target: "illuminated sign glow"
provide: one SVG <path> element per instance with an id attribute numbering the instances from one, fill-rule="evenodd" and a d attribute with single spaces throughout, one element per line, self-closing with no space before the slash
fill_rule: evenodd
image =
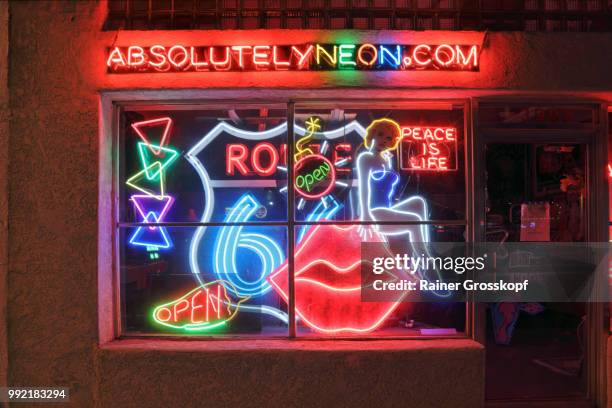
<path id="1" fill-rule="evenodd" d="M 240 143 L 230 143 L 225 146 L 225 174 L 231 176 L 250 176 L 269 177 L 274 175 L 277 171 L 279 166 L 287 166 L 287 145 L 284 143 L 276 146 L 268 142 L 259 142 L 250 148 L 244 144 Z M 335 172 L 351 172 L 350 167 L 346 167 L 352 160 L 351 154 L 352 146 L 348 143 L 343 142 L 335 144 L 327 144 L 330 148 L 332 160 Z M 318 155 L 322 155 L 320 144 L 309 144 L 307 148 L 301 152 L 301 154 Z"/>
<path id="2" fill-rule="evenodd" d="M 307 199 L 317 199 L 329 194 L 335 184 L 335 172 L 334 165 L 324 156 L 317 154 L 313 154 L 302 157 L 294 166 L 295 172 L 295 179 L 294 186 L 297 193 Z"/>
<path id="3" fill-rule="evenodd" d="M 131 126 L 134 131 L 144 142 L 137 142 L 137 148 L 140 159 L 142 170 L 127 179 L 126 184 L 130 187 L 146 194 L 144 195 L 132 195 L 130 199 L 143 223 L 161 223 L 174 201 L 173 197 L 165 195 L 165 174 L 168 166 L 178 159 L 180 153 L 174 149 L 165 146 L 168 142 L 172 125 L 172 119 L 168 117 L 159 118 L 132 123 Z M 167 230 L 163 227 L 149 226 L 138 226 L 128 241 L 134 246 L 144 247 L 149 251 L 155 251 L 161 248 L 167 249 L 172 246 Z M 151 134 L 160 133 L 159 141 L 152 143 Z M 151 253 L 151 259 L 157 259 L 159 254 Z M 152 131 L 157 128 L 158 132 Z"/>
<path id="4" fill-rule="evenodd" d="M 295 259 L 295 286 L 296 290 L 295 305 L 296 314 L 304 324 L 316 331 L 328 334 L 355 333 L 369 332 L 379 327 L 384 321 L 399 305 L 404 293 L 398 292 L 397 302 L 365 302 L 361 300 L 361 238 L 358 226 L 342 227 L 335 225 L 316 225 L 309 230 L 296 250 Z M 268 280 L 283 299 L 288 302 L 288 266 L 285 262 L 282 267 L 269 276 Z M 372 241 L 385 242 L 383 237 L 375 233 Z M 343 245 L 331 245 L 341 241 Z"/>
<path id="5" fill-rule="evenodd" d="M 243 231 L 243 226 L 230 225 L 222 227 L 217 235 L 214 252 L 214 270 L 218 276 L 232 283 L 237 295 L 260 296 L 272 289 L 265 278 L 273 271 L 282 264 L 285 258 L 284 253 L 279 246 L 273 239 L 263 233 L 248 233 Z M 247 222 L 261 205 L 249 194 L 245 194 L 236 202 L 225 219 L 226 223 Z M 236 261 L 239 257 L 238 250 L 241 248 L 251 251 L 258 255 L 261 262 L 261 273 L 254 279 L 243 276 L 244 271 L 239 269 Z"/>
<path id="6" fill-rule="evenodd" d="M 412 70 L 478 71 L 479 67 L 479 46 L 469 44 L 365 44 L 311 44 L 289 45 L 232 45 L 212 46 L 156 45 L 148 47 L 137 45 L 111 47 L 107 51 L 106 65 L 109 73 L 150 72 L 236 71 L 281 71 L 372 70 L 377 71 Z"/>
<path id="7" fill-rule="evenodd" d="M 171 328 L 187 331 L 207 331 L 222 326 L 235 317 L 240 308 L 240 304 L 249 298 L 244 296 L 235 301 L 229 296 L 227 287 L 233 287 L 230 282 L 218 280 L 197 287 L 178 299 L 155 307 L 152 313 L 153 320 L 158 324 Z"/>
<path id="8" fill-rule="evenodd" d="M 399 147 L 399 164 L 401 170 L 414 171 L 436 171 L 441 172 L 453 170 L 457 170 L 457 128 L 451 127 L 401 126 L 402 138 Z"/>

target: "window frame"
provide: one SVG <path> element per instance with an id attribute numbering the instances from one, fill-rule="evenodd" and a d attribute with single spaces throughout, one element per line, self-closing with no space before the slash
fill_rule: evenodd
<path id="1" fill-rule="evenodd" d="M 258 98 L 256 94 L 249 92 L 246 100 L 233 98 L 209 99 L 164 99 L 129 98 L 125 100 L 110 99 L 112 119 L 111 137 L 112 183 L 112 269 L 113 315 L 114 339 L 152 338 L 185 340 L 186 338 L 203 341 L 226 340 L 365 340 L 414 340 L 437 339 L 464 339 L 472 337 L 474 321 L 473 316 L 473 302 L 469 298 L 465 303 L 465 325 L 463 331 L 453 335 L 433 335 L 377 336 L 375 332 L 357 336 L 343 335 L 327 336 L 317 333 L 306 335 L 298 335 L 295 317 L 295 306 L 293 254 L 295 243 L 295 227 L 306 225 L 328 224 L 353 225 L 394 224 L 398 225 L 425 224 L 430 225 L 461 226 L 465 227 L 465 242 L 473 242 L 474 237 L 473 214 L 473 200 L 471 106 L 469 99 L 407 99 L 383 98 L 365 103 L 363 99 L 307 98 Z M 465 215 L 463 219 L 451 220 L 430 220 L 423 222 L 373 222 L 354 220 L 345 220 L 316 222 L 295 220 L 293 183 L 289 183 L 288 194 L 287 221 L 261 221 L 251 224 L 258 226 L 281 226 L 287 228 L 287 256 L 289 267 L 289 302 L 287 306 L 289 317 L 288 334 L 279 336 L 248 334 L 214 335 L 207 334 L 186 336 L 174 333 L 123 333 L 121 306 L 120 247 L 120 227 L 133 226 L 137 224 L 121 222 L 119 218 L 120 203 L 119 156 L 121 137 L 120 127 L 122 114 L 125 109 L 160 110 L 183 110 L 217 108 L 221 104 L 230 105 L 238 107 L 285 106 L 287 118 L 287 154 L 288 180 L 293 179 L 294 123 L 294 116 L 296 105 L 300 108 L 322 107 L 331 108 L 335 105 L 340 105 L 345 108 L 383 108 L 388 109 L 390 105 L 398 109 L 423 110 L 461 109 L 463 118 L 463 142 Z M 163 226 L 211 226 L 230 225 L 224 222 L 163 222 Z"/>

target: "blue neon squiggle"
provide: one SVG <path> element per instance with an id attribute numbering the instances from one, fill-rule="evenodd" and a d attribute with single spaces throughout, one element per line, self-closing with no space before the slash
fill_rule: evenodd
<path id="1" fill-rule="evenodd" d="M 265 278 L 284 262 L 284 255 L 281 249 L 274 240 L 264 234 L 256 233 L 243 233 L 244 226 L 231 225 L 220 228 L 215 242 L 213 258 L 214 270 L 220 279 L 229 281 L 235 286 L 236 294 L 242 296 L 260 296 L 271 290 L 271 286 Z M 225 222 L 230 223 L 247 222 L 254 214 L 261 205 L 249 194 L 245 194 L 239 199 L 225 218 Z M 256 280 L 245 280 L 236 264 L 239 248 L 247 249 L 257 254 L 261 262 L 261 273 Z"/>

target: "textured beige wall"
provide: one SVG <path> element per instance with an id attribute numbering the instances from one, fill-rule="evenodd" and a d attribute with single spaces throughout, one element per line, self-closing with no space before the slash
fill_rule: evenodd
<path id="1" fill-rule="evenodd" d="M 8 204 L 7 174 L 8 170 L 9 106 L 8 77 L 8 44 L 9 22 L 9 11 L 8 2 L 0 2 L 0 386 L 5 386 L 7 382 L 7 363 L 8 359 L 6 338 L 6 296 L 7 262 Z"/>
<path id="2" fill-rule="evenodd" d="M 99 154 L 100 136 L 98 94 L 100 90 L 217 87 L 263 87 L 302 88 L 370 85 L 388 89 L 406 87 L 401 96 L 422 96 L 409 88 L 420 86 L 433 89 L 457 87 L 444 95 L 459 96 L 492 93 L 489 89 L 558 92 L 612 92 L 611 53 L 604 51 L 610 43 L 610 34 L 552 34 L 494 33 L 486 36 L 481 72 L 434 75 L 373 75 L 248 73 L 164 75 L 106 75 L 103 50 L 110 45 L 164 37 L 167 41 L 205 43 L 212 39 L 228 41 L 246 37 L 244 33 L 135 32 L 101 32 L 105 9 L 102 3 L 67 1 L 24 1 L 11 3 L 10 105 L 12 112 L 8 151 L 9 162 L 8 323 L 9 384 L 17 385 L 45 385 L 70 386 L 73 406 L 204 406 L 246 405 L 268 405 L 274 401 L 289 406 L 304 406 L 306 401 L 320 401 L 322 406 L 370 405 L 389 406 L 478 406 L 483 402 L 483 351 L 470 342 L 394 342 L 389 350 L 358 350 L 358 343 L 344 349 L 334 344 L 297 351 L 273 350 L 214 352 L 194 342 L 182 349 L 165 346 L 163 351 L 98 346 L 98 212 L 106 209 L 98 206 Z M 293 32 L 284 33 L 283 39 L 304 41 L 330 37 L 316 32 Z M 2 130 L 0 126 L 0 196 L 2 189 Z M 2 48 L 2 9 L 0 5 L 0 52 Z M 0 239 L 4 228 L 0 197 Z M 0 98 L 2 94 L 2 60 L 0 55 Z M 380 33 L 363 33 L 375 39 Z M 263 31 L 248 36 L 264 36 Z M 452 349 L 438 349 L 441 344 Z"/>
<path id="3" fill-rule="evenodd" d="M 73 405 L 83 407 L 92 406 L 92 397 L 95 384 L 94 351 L 97 340 L 96 310 L 97 172 L 98 111 L 96 86 L 79 66 L 89 64 L 78 55 L 80 49 L 89 47 L 91 39 L 98 37 L 102 19 L 100 12 L 93 2 L 10 2 L 11 28 L 10 91 L 12 112 L 9 148 L 9 210 L 10 238 L 9 242 L 8 315 L 9 382 L 13 385 L 63 385 L 71 388 Z M 79 61 L 77 66 L 70 61 L 72 57 Z"/>

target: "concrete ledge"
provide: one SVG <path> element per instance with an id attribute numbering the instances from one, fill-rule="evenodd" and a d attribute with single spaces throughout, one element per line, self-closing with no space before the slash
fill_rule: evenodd
<path id="1" fill-rule="evenodd" d="M 250 407 L 395 407 L 399 406 L 420 407 L 478 407 L 484 405 L 484 348 L 474 341 L 461 339 L 439 340 L 322 341 L 298 340 L 208 341 L 120 340 L 102 346 L 97 353 L 97 368 L 101 378 L 97 394 L 101 406 L 200 406 L 223 407 L 231 406 Z"/>

